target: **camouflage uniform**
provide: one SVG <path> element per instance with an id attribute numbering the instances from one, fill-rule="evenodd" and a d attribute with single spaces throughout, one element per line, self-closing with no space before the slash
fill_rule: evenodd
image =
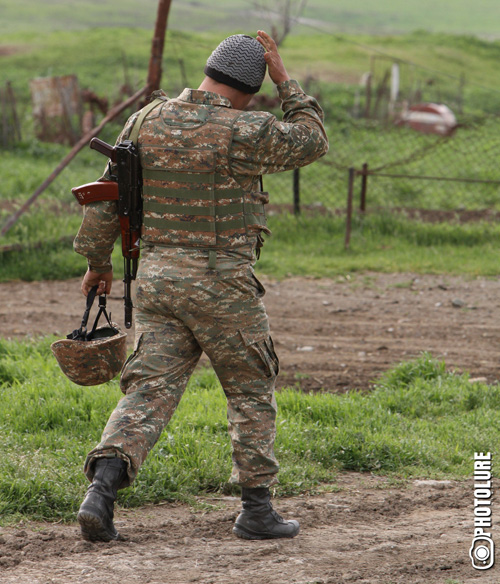
<path id="1" fill-rule="evenodd" d="M 311 163 L 327 151 L 328 143 L 322 122 L 323 112 L 314 98 L 307 96 L 293 79 L 277 86 L 284 114 L 282 123 L 269 113 L 232 110 L 230 100 L 214 93 L 186 88 L 176 100 L 162 100 L 144 119 L 138 140 L 144 180 L 144 207 L 143 244 L 135 294 L 136 334 L 134 351 L 122 370 L 121 385 L 124 395 L 109 419 L 99 445 L 86 457 L 85 472 L 92 481 L 94 459 L 105 456 L 118 456 L 128 463 L 128 480 L 132 483 L 143 461 L 172 416 L 202 352 L 208 355 L 226 394 L 228 406 L 228 425 L 233 447 L 233 470 L 231 481 L 248 488 L 274 485 L 279 467 L 273 452 L 276 410 L 274 387 L 279 367 L 262 298 L 265 292 L 252 271 L 260 232 L 267 231 L 263 209 L 267 196 L 259 190 L 259 177 L 263 174 L 289 170 Z M 103 273 L 111 269 L 110 255 L 120 229 L 114 201 L 87 204 L 82 225 L 75 241 L 75 251 L 87 257 L 90 269 Z M 130 119 L 117 141 L 128 138 L 138 114 Z"/>

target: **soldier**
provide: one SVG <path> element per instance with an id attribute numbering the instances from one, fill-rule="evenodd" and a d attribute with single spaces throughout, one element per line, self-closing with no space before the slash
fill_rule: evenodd
<path id="1" fill-rule="evenodd" d="M 185 89 L 178 98 L 169 100 L 162 91 L 156 94 L 157 101 L 141 121 L 137 139 L 143 176 L 142 256 L 137 277 L 135 304 L 136 310 L 134 351 L 125 364 L 120 378 L 123 396 L 107 423 L 100 443 L 89 453 L 83 470 L 91 483 L 78 515 L 84 539 L 107 541 L 120 538 L 113 524 L 113 508 L 118 490 L 131 484 L 147 455 L 170 420 L 203 351 L 208 355 L 228 400 L 228 427 L 233 449 L 231 482 L 242 486 L 242 510 L 232 531 L 245 539 L 288 538 L 298 534 L 299 522 L 284 520 L 271 506 L 269 487 L 277 482 L 278 464 L 274 454 L 276 406 L 274 390 L 279 367 L 262 298 L 265 291 L 252 270 L 266 227 L 264 206 L 269 197 L 260 188 L 260 175 L 289 170 L 312 163 L 329 150 L 321 109 L 316 100 L 305 94 L 298 82 L 289 77 L 272 37 L 260 30 L 256 38 L 236 34 L 223 41 L 209 57 L 204 71 L 206 76 L 197 90 Z M 75 250 L 88 259 L 88 270 L 81 284 L 84 295 L 97 283 L 100 294 L 110 292 L 113 276 L 110 255 L 120 230 L 116 202 L 104 201 L 87 205 L 82 224 L 75 241 Z M 254 94 L 258 92 L 265 76 L 266 66 L 282 101 L 283 121 L 268 113 L 244 111 Z M 117 141 L 137 135 L 138 112 L 128 121 Z M 114 168 L 110 165 L 102 180 L 110 180 Z"/>

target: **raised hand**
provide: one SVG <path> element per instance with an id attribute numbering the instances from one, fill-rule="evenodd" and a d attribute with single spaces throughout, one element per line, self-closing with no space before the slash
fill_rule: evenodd
<path id="1" fill-rule="evenodd" d="M 264 31 L 259 30 L 258 33 L 257 39 L 264 48 L 266 52 L 264 57 L 268 67 L 268 72 L 272 81 L 277 85 L 290 79 L 278 50 L 276 43 L 272 37 Z"/>

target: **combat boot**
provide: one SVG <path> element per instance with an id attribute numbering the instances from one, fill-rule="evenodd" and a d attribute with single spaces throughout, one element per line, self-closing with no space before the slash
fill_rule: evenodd
<path id="1" fill-rule="evenodd" d="M 80 508 L 77 518 L 80 524 L 82 536 L 86 541 L 105 541 L 118 540 L 120 536 L 113 523 L 113 511 L 114 503 L 117 497 L 117 491 L 127 474 L 127 463 L 120 458 L 98 458 L 95 464 L 95 472 L 92 483 L 89 487 L 85 498 Z"/>
<path id="2" fill-rule="evenodd" d="M 257 540 L 279 538 L 294 538 L 299 532 L 299 523 L 295 520 L 285 520 L 274 510 L 270 501 L 270 493 L 268 488 L 242 488 L 242 504 L 243 508 L 238 517 L 233 528 L 233 533 L 237 536 L 244 539 Z"/>

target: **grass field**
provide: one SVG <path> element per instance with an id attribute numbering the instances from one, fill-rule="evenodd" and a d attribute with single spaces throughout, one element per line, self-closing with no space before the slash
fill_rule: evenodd
<path id="1" fill-rule="evenodd" d="M 272 217 L 270 222 L 275 234 L 266 249 L 258 269 L 277 277 L 292 273 L 327 276 L 355 269 L 435 271 L 491 275 L 496 273 L 497 228 L 493 225 L 463 226 L 418 226 L 413 230 L 404 219 L 371 218 L 356 227 L 350 252 L 343 251 L 344 224 L 341 218 L 314 221 Z M 18 97 L 25 141 L 0 156 L 0 223 L 36 189 L 68 151 L 68 147 L 41 143 L 33 139 L 29 97 L 29 79 L 38 76 L 77 73 L 81 85 L 115 101 L 125 77 L 137 88 L 144 83 L 149 54 L 150 31 L 142 29 L 96 29 L 84 32 L 14 33 L 4 36 L 5 43 L 14 48 L 12 54 L 2 57 L 0 84 L 10 79 Z M 372 166 L 396 161 L 407 146 L 405 132 L 387 132 L 382 143 L 379 130 L 346 119 L 353 106 L 355 86 L 337 80 L 347 71 L 355 81 L 369 63 L 369 52 L 359 46 L 331 36 L 291 36 L 282 49 L 293 75 L 303 79 L 311 61 L 324 76 L 323 81 L 314 81 L 310 91 L 321 93 L 331 145 L 327 163 L 359 166 L 368 158 Z M 80 275 L 86 261 L 73 253 L 70 244 L 58 245 L 56 241 L 76 234 L 82 212 L 69 193 L 73 186 L 94 180 L 101 174 L 104 158 L 86 147 L 3 239 L 1 245 L 19 244 L 32 246 L 44 242 L 40 248 L 1 256 L 1 280 L 59 278 Z M 471 81 L 486 83 L 496 75 L 500 44 L 469 38 L 420 33 L 395 38 L 351 37 L 351 41 L 373 43 L 404 58 L 425 60 L 428 66 L 441 68 L 457 76 L 466 68 Z M 370 181 L 369 208 L 391 205 L 448 209 L 498 207 L 498 188 L 487 186 L 481 192 L 451 183 L 423 188 L 422 183 L 379 182 Z M 440 147 L 441 165 L 453 176 L 496 178 L 494 155 L 499 141 L 496 122 L 464 126 L 450 145 Z M 173 96 L 186 84 L 196 87 L 202 77 L 202 66 L 219 36 L 214 32 L 199 34 L 171 32 L 167 41 L 164 71 L 164 87 Z M 346 173 L 321 162 L 302 172 L 301 193 L 303 204 L 321 204 L 340 209 L 345 205 Z M 500 93 L 486 92 L 476 95 L 472 84 L 465 103 L 472 113 L 500 109 Z M 270 176 L 264 181 L 274 203 L 291 203 L 291 176 Z M 100 137 L 112 143 L 125 118 L 107 126 Z M 417 159 L 399 170 L 429 174 L 422 160 Z M 296 236 L 293 242 L 286 239 L 290 229 Z M 183 60 L 185 78 L 181 73 L 178 58 Z M 272 93 L 269 83 L 264 90 Z M 115 259 L 119 271 L 121 262 Z"/>
<path id="2" fill-rule="evenodd" d="M 289 215 L 271 216 L 269 223 L 274 235 L 267 242 L 256 267 L 257 272 L 278 279 L 293 275 L 301 276 L 330 277 L 365 271 L 459 274 L 474 276 L 496 277 L 498 273 L 498 251 L 500 244 L 500 226 L 492 222 L 480 222 L 463 225 L 446 223 L 432 224 L 415 221 L 388 212 L 354 219 L 350 249 L 344 249 L 345 221 L 343 217 L 317 216 L 296 218 Z M 25 219 L 22 229 L 18 226 L 14 230 L 14 237 L 35 243 L 45 236 L 45 242 L 41 247 L 27 248 L 23 251 L 1 254 L 0 282 L 19 279 L 28 281 L 62 279 L 82 276 L 86 269 L 86 260 L 72 251 L 71 238 L 63 244 L 54 237 L 54 233 L 76 233 L 79 221 L 78 215 L 69 220 L 60 218 L 43 221 L 43 213 L 31 215 L 29 221 Z M 116 277 L 122 277 L 122 263 L 120 246 L 116 245 L 113 256 Z M 38 223 L 43 223 L 44 230 L 37 229 Z M 29 229 L 33 225 L 34 234 Z"/>
<path id="3" fill-rule="evenodd" d="M 288 494 L 335 488 L 335 474 L 342 469 L 381 473 L 399 477 L 462 478 L 470 475 L 471 451 L 488 451 L 500 438 L 498 426 L 495 422 L 500 401 L 500 387 L 468 383 L 467 377 L 446 373 L 444 365 L 423 354 L 420 359 L 403 364 L 387 373 L 369 395 L 353 391 L 343 395 L 327 394 L 305 394 L 292 388 L 280 392 L 277 396 L 279 411 L 276 451 L 282 465 L 279 493 Z M 109 415 L 121 394 L 116 381 L 92 388 L 81 388 L 71 383 L 62 375 L 49 349 L 50 338 L 23 343 L 0 340 L 0 501 L 1 522 L 15 521 L 23 517 L 53 520 L 72 520 L 87 486 L 81 468 L 86 452 L 94 446 Z M 233 492 L 227 482 L 230 472 L 230 444 L 227 434 L 225 398 L 212 370 L 204 370 L 194 376 L 174 417 L 144 465 L 134 487 L 120 493 L 119 503 L 130 506 L 171 499 L 189 500 L 193 495 L 210 492 Z"/>
<path id="4" fill-rule="evenodd" d="M 278 393 L 280 411 L 277 453 L 283 465 L 280 493 L 289 494 L 335 488 L 335 474 L 342 469 L 377 472 L 397 477 L 470 477 L 471 451 L 489 450 L 500 438 L 496 421 L 500 398 L 500 387 L 469 383 L 466 377 L 446 373 L 443 365 L 427 355 L 389 371 L 370 394 L 306 395 L 291 388 Z M 453 76 L 437 76 L 455 91 L 461 73 L 467 73 L 466 105 L 473 112 L 494 112 L 500 102 L 497 87 L 500 44 L 465 36 L 417 32 L 398 37 L 374 36 L 394 30 L 411 31 L 440 23 L 441 32 L 493 34 L 500 7 L 491 1 L 458 4 L 449 0 L 436 4 L 385 1 L 366 9 L 366 1 L 320 1 L 308 5 L 307 17 L 330 25 L 343 35 L 320 35 L 303 26 L 283 44 L 283 54 L 292 74 L 302 80 L 311 72 L 316 78 L 311 88 L 321 90 L 331 139 L 331 154 L 342 163 L 348 133 L 359 164 L 369 155 L 397 156 L 400 148 L 394 139 L 387 148 L 369 140 L 369 130 L 347 126 L 344 118 L 360 79 L 376 49 Z M 18 96 L 25 140 L 0 156 L 0 223 L 31 194 L 68 151 L 68 147 L 44 144 L 32 139 L 28 81 L 35 76 L 77 74 L 81 84 L 114 101 L 125 78 L 136 88 L 145 82 L 156 0 L 96 3 L 64 3 L 3 0 L 3 45 L 9 45 L 9 54 L 1 57 L 0 85 L 10 80 Z M 82 390 L 61 376 L 45 340 L 20 343 L 0 340 L 0 514 L 5 522 L 26 518 L 71 521 L 87 486 L 80 469 L 86 452 L 95 444 L 106 419 L 121 395 L 116 380 L 104 386 Z M 345 219 L 336 215 L 270 216 L 273 238 L 267 243 L 257 270 L 280 279 L 290 274 L 326 277 L 366 270 L 448 273 L 497 277 L 500 227 L 494 222 L 461 225 L 454 223 L 428 224 L 385 212 L 355 218 L 351 250 L 343 249 Z M 212 371 L 205 370 L 193 377 L 178 412 L 145 464 L 134 487 L 120 494 L 120 504 L 130 506 L 169 499 L 189 500 L 196 494 L 217 491 L 232 492 L 227 480 L 230 470 L 230 445 L 227 437 L 224 398 Z M 98 178 L 103 168 L 103 158 L 86 148 L 0 243 L 27 245 L 25 251 L 0 254 L 0 280 L 62 279 L 83 274 L 87 262 L 58 240 L 75 235 L 82 212 L 70 195 L 70 187 Z M 173 96 L 186 84 L 194 87 L 201 81 L 203 64 L 215 44 L 240 21 L 244 1 L 222 2 L 220 12 L 205 0 L 196 4 L 173 3 L 170 28 L 190 30 L 168 32 L 163 86 Z M 497 190 L 492 189 L 487 200 L 473 198 L 469 191 L 414 192 L 392 184 L 389 201 L 455 207 L 499 206 Z M 322 192 L 312 180 L 320 166 L 305 169 L 301 183 L 304 203 L 322 202 Z M 325 166 L 324 187 L 342 207 L 346 185 Z M 464 174 L 479 169 L 495 179 L 496 166 L 486 164 L 484 151 L 477 159 L 456 163 Z M 271 176 L 267 186 L 275 203 L 291 202 L 291 192 Z M 496 126 L 490 125 L 483 132 L 487 150 L 496 150 Z M 112 143 L 124 119 L 108 126 L 100 137 Z M 465 151 L 472 135 L 464 132 L 457 146 Z M 114 255 L 117 277 L 122 269 L 118 252 Z M 478 85 L 493 88 L 483 93 Z"/>
<path id="5" fill-rule="evenodd" d="M 456 77 L 456 81 L 447 83 L 457 86 L 460 75 L 465 74 L 466 85 L 480 84 L 491 88 L 492 93 L 498 92 L 498 61 L 500 53 L 500 42 L 492 42 L 468 36 L 457 36 L 420 31 L 399 36 L 349 35 L 331 35 L 317 33 L 313 35 L 295 35 L 288 38 L 280 49 L 291 75 L 303 81 L 309 74 L 330 83 L 358 84 L 361 75 L 370 68 L 370 57 L 380 51 L 394 58 L 414 63 L 418 66 Z M 124 59 L 130 83 L 140 87 L 146 79 L 152 32 L 134 26 L 129 28 L 113 28 L 101 27 L 83 31 L 60 31 L 49 33 L 40 28 L 32 32 L 7 33 L 2 36 L 2 45 L 9 47 L 9 52 L 1 57 L 0 85 L 10 79 L 15 90 L 24 98 L 29 95 L 28 81 L 37 76 L 77 74 L 82 86 L 114 99 L 124 81 Z M 189 86 L 194 86 L 202 80 L 204 63 L 213 49 L 227 33 L 207 32 L 195 33 L 172 30 L 167 33 L 164 60 L 163 86 L 169 94 L 184 86 L 178 59 L 182 59 Z M 242 32 L 255 34 L 255 30 L 249 27 Z M 266 82 L 265 91 L 272 91 L 271 84 Z"/>
<path id="6" fill-rule="evenodd" d="M 462 34 L 484 35 L 497 37 L 499 33 L 497 23 L 500 17 L 500 7 L 496 0 L 462 0 L 442 0 L 435 2 L 428 0 L 412 0 L 402 3 L 395 0 L 381 0 L 377 2 L 362 0 L 310 0 L 303 14 L 307 26 L 298 26 L 298 31 L 314 33 L 314 26 L 326 27 L 338 32 L 380 34 L 396 34 L 410 32 L 417 29 Z M 61 2 L 54 0 L 39 2 L 35 0 L 2 0 L 3 11 L 0 32 L 36 30 L 74 30 L 99 26 L 134 26 L 153 28 L 158 0 L 143 0 L 139 3 L 132 0 L 109 0 L 100 3 L 87 0 L 80 2 Z M 279 2 L 268 2 L 264 13 L 259 14 L 255 9 L 256 4 L 263 4 L 249 0 L 199 0 L 195 2 L 177 2 L 173 0 L 169 22 L 172 29 L 195 30 L 240 31 L 241 23 L 254 28 L 261 27 L 263 19 L 267 22 L 274 11 L 279 10 Z M 292 6 L 296 7 L 300 3 L 292 1 Z"/>

